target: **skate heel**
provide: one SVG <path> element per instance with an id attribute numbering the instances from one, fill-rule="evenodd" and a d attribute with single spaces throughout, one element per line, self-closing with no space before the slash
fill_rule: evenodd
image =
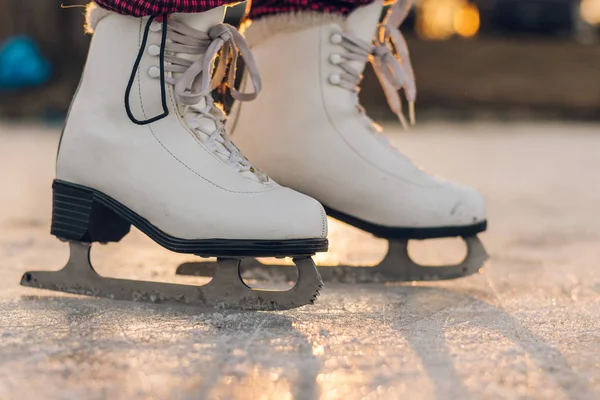
<path id="1" fill-rule="evenodd" d="M 120 241 L 130 230 L 130 224 L 110 209 L 99 203 L 95 197 L 93 192 L 83 187 L 55 180 L 53 184 L 53 204 L 51 234 L 63 240 L 82 242 L 88 243 L 99 242 L 103 243 Z"/>

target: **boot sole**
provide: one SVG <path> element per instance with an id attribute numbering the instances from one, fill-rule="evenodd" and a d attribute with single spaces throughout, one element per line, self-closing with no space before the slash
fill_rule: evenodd
<path id="1" fill-rule="evenodd" d="M 324 205 L 327 215 L 333 218 L 372 234 L 377 237 L 387 239 L 428 239 L 452 237 L 471 237 L 486 230 L 487 228 L 487 220 L 471 225 L 418 228 L 402 227 L 392 227 L 371 223 L 335 210 Z"/>
<path id="2" fill-rule="evenodd" d="M 103 243 L 120 241 L 130 230 L 130 225 L 134 226 L 164 248 L 177 253 L 193 254 L 204 257 L 277 257 L 310 256 L 328 249 L 328 239 L 318 238 L 279 240 L 229 239 L 183 239 L 172 236 L 162 231 L 124 205 L 99 191 L 80 185 L 55 179 L 53 183 L 53 205 L 51 234 L 62 240 L 89 243 L 98 242 Z"/>

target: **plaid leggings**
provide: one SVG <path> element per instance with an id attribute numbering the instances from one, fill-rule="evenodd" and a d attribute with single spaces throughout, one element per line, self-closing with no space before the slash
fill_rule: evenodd
<path id="1" fill-rule="evenodd" d="M 189 13 L 202 12 L 225 4 L 238 2 L 240 0 L 94 0 L 99 6 L 123 14 L 137 16 L 153 15 L 176 12 Z M 371 3 L 374 0 L 259 0 L 253 0 L 250 17 L 255 19 L 268 15 L 297 11 L 308 10 L 346 14 L 359 6 Z"/>

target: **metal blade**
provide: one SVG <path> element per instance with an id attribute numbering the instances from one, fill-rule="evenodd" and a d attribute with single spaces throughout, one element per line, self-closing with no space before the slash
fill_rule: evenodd
<path id="1" fill-rule="evenodd" d="M 479 238 L 473 236 L 463 238 L 467 246 L 467 254 L 462 262 L 456 265 L 438 266 L 426 266 L 415 263 L 410 257 L 408 251 L 408 240 L 388 240 L 388 251 L 381 263 L 372 267 L 350 266 L 319 266 L 318 269 L 324 282 L 351 283 L 396 282 L 449 280 L 468 276 L 477 273 L 489 257 Z M 265 265 L 255 259 L 250 258 L 243 261 L 241 267 L 242 274 L 249 279 L 283 281 L 295 281 L 295 271 L 288 265 Z M 212 276 L 216 262 L 191 262 L 180 265 L 177 270 L 178 275 Z"/>
<path id="2" fill-rule="evenodd" d="M 102 277 L 94 269 L 90 261 L 91 244 L 74 242 L 70 242 L 70 259 L 62 270 L 52 272 L 48 271 L 26 272 L 22 278 L 20 285 L 82 295 L 114 299 L 158 303 L 190 304 L 207 307 L 228 308 L 250 310 L 284 310 L 314 303 L 322 287 L 322 281 L 311 257 L 294 258 L 298 273 L 298 278 L 295 286 L 288 291 L 276 291 L 252 289 L 245 284 L 239 274 L 240 259 L 219 259 L 215 276 L 207 285 L 199 286 L 109 278 Z"/>

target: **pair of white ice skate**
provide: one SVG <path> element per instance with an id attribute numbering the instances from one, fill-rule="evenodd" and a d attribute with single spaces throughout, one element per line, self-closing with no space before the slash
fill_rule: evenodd
<path id="1" fill-rule="evenodd" d="M 71 257 L 65 269 L 57 272 L 28 272 L 23 276 L 22 285 L 120 299 L 191 303 L 209 306 L 254 309 L 286 309 L 312 303 L 322 287 L 321 277 L 310 256 L 327 250 L 327 214 L 389 241 L 391 251 L 379 267 L 320 268 L 324 278 L 352 281 L 447 279 L 475 273 L 487 257 L 476 235 L 487 227 L 483 199 L 475 190 L 435 178 L 417 168 L 384 140 L 358 103 L 357 89 L 367 62 L 372 61 L 393 110 L 401 117 L 399 89 L 403 88 L 411 102 L 416 94 L 406 46 L 397 28 L 406 16 L 409 1 L 401 1 L 392 7 L 383 24 L 379 22 L 383 7 L 381 0 L 343 17 L 312 13 L 267 17 L 251 25 L 246 34 L 249 44 L 236 29 L 223 23 L 224 6 L 204 13 L 135 18 L 95 9 L 88 18 L 95 31 L 83 76 L 71 107 L 60 144 L 53 193 L 52 234 L 71 243 Z M 202 287 L 103 278 L 95 273 L 88 258 L 92 243 L 119 242 L 133 225 L 168 250 L 219 259 L 212 282 Z M 240 260 L 251 257 L 292 257 L 298 269 L 297 283 L 290 291 L 267 291 L 248 288 L 240 277 Z M 470 251 L 461 265 L 436 268 L 419 267 L 410 260 L 406 250 L 407 240 L 464 236 Z M 211 98 L 211 90 L 224 79 L 228 58 L 233 65 L 227 78 L 236 101 L 226 131 L 223 114 Z M 243 57 L 247 69 L 241 91 L 233 89 L 237 58 Z M 207 271 L 205 263 L 180 266 L 179 273 L 200 274 Z M 264 268 L 255 261 L 250 267 Z"/>

